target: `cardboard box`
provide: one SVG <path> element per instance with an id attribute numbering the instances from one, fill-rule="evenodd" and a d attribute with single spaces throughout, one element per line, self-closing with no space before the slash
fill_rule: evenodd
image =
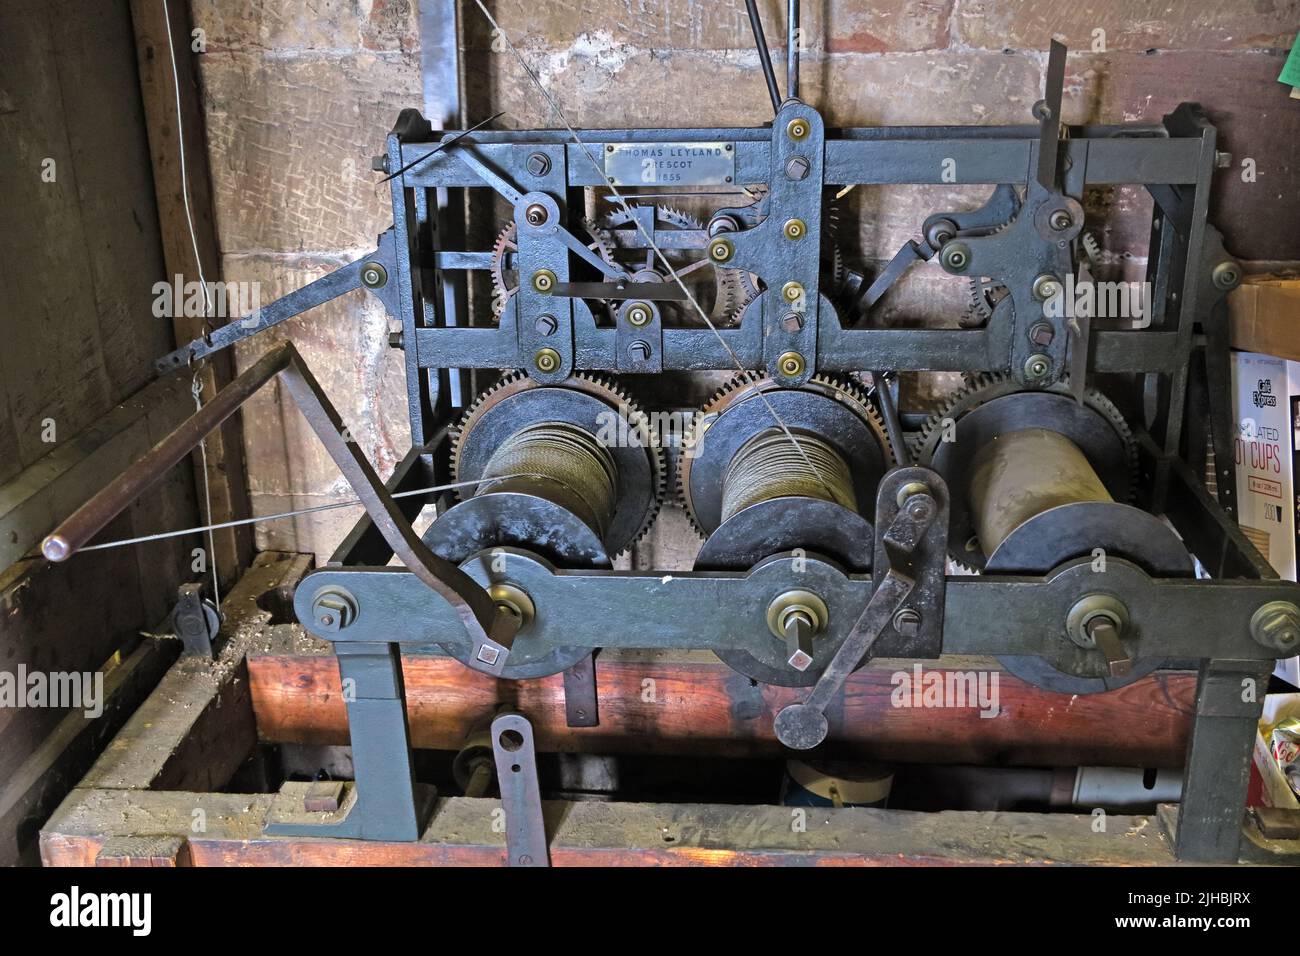
<path id="1" fill-rule="evenodd" d="M 1297 581 L 1297 517 L 1300 507 L 1295 481 L 1300 433 L 1300 363 L 1268 355 L 1234 352 L 1232 370 L 1234 410 L 1237 432 L 1234 442 L 1239 526 L 1282 579 Z M 1296 686 L 1300 686 L 1300 657 L 1279 662 L 1276 674 Z"/>
<path id="2" fill-rule="evenodd" d="M 1228 297 L 1230 342 L 1233 348 L 1300 361 L 1300 275 L 1255 275 L 1247 277 Z"/>

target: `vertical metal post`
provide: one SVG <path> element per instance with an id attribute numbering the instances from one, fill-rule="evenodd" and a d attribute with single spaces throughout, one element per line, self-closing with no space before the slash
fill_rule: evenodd
<path id="1" fill-rule="evenodd" d="M 763 74 L 766 82 L 774 113 L 779 113 L 781 105 L 781 97 L 776 80 L 769 51 L 755 0 L 746 0 L 746 6 Z"/>
<path id="2" fill-rule="evenodd" d="M 1193 862 L 1237 862 L 1254 739 L 1271 669 L 1270 662 L 1210 660 L 1202 662 L 1199 675 L 1195 717 L 1187 753 L 1174 849 L 1178 860 Z"/>
<path id="3" fill-rule="evenodd" d="M 800 15 L 799 0 L 788 0 L 787 17 L 787 83 L 786 92 L 787 98 L 797 98 L 799 86 L 799 25 Z"/>
<path id="4" fill-rule="evenodd" d="M 419 0 L 419 24 L 424 115 L 434 130 L 456 129 L 461 127 L 462 95 L 460 83 L 459 17 L 457 0 Z M 465 213 L 462 194 L 458 192 L 453 203 L 449 189 L 436 189 L 436 215 L 432 218 L 440 248 L 464 249 L 465 233 Z M 467 281 L 465 273 L 457 269 L 438 273 L 441 281 L 442 312 L 447 326 L 468 325 Z M 448 370 L 449 400 L 454 407 L 463 407 L 467 402 L 467 373 Z M 431 294 L 439 294 L 435 287 Z"/>

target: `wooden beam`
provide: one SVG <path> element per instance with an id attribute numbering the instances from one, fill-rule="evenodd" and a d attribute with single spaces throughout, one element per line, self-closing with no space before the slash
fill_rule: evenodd
<path id="1" fill-rule="evenodd" d="M 1166 671 L 1107 694 L 1076 696 L 1048 693 L 1000 671 L 991 659 L 945 659 L 925 664 L 925 672 L 942 674 L 979 669 L 998 674 L 998 714 L 984 717 L 977 707 L 895 707 L 896 674 L 912 674 L 912 661 L 878 661 L 852 675 L 832 713 L 828 751 L 836 755 L 911 762 L 996 763 L 1026 766 L 1095 765 L 1179 767 L 1184 757 L 1195 689 L 1195 673 Z M 422 656 L 403 659 L 412 743 L 419 748 L 458 750 L 470 729 L 487 722 L 500 702 L 511 702 L 532 720 L 540 751 L 703 754 L 724 757 L 775 755 L 784 751 L 771 730 L 776 712 L 802 695 L 791 689 L 752 684 L 706 653 L 637 655 L 602 653 L 596 666 L 601 705 L 599 726 L 585 729 L 566 726 L 562 676 L 506 683 L 472 671 L 450 658 Z M 278 743 L 347 744 L 347 724 L 336 660 L 325 645 L 286 635 L 250 651 L 248 665 L 253 707 L 261 740 Z"/>
<path id="2" fill-rule="evenodd" d="M 185 282 L 198 281 L 201 274 L 210 284 L 221 279 L 221 265 L 214 220 L 202 105 L 191 47 L 191 24 L 188 3 L 157 0 L 131 0 L 131 10 L 167 275 L 169 283 L 179 274 Z M 207 438 L 207 487 L 212 500 L 208 522 L 218 523 L 251 516 L 243 452 L 242 429 L 236 416 Z M 249 525 L 214 532 L 216 565 L 225 581 L 234 582 L 253 554 L 253 537 Z M 199 372 L 205 401 L 233 377 L 234 357 L 227 351 L 212 356 Z M 181 315 L 172 317 L 176 345 L 183 345 L 204 334 L 205 318 Z M 171 54 L 174 47 L 179 88 L 174 81 Z M 202 460 L 195 454 L 195 475 L 202 475 Z M 204 502 L 203 483 L 198 481 L 199 501 Z M 182 182 L 182 157 L 186 176 Z"/>
<path id="3" fill-rule="evenodd" d="M 104 676 L 102 710 L 98 717 L 87 717 L 83 711 L 72 711 L 62 720 L 0 790 L 0 867 L 35 862 L 37 829 L 88 770 L 93 760 L 158 682 L 180 648 L 177 641 L 148 640 Z"/>
<path id="4" fill-rule="evenodd" d="M 250 643 L 263 638 L 262 626 L 272 615 L 258 604 L 264 594 L 292 584 L 310 568 L 309 557 L 265 552 L 257 557 L 253 566 L 224 600 L 223 644 L 216 660 L 183 657 L 170 668 L 152 695 L 137 709 L 80 784 L 89 787 L 189 790 L 208 790 L 223 787 L 253 749 L 257 740 L 244 657 Z"/>
<path id="5" fill-rule="evenodd" d="M 721 805 L 547 801 L 543 806 L 553 866 L 681 865 L 959 865 L 988 864 L 1171 865 L 1174 861 L 1169 841 L 1154 817 L 1110 815 L 1105 830 L 1098 833 L 1091 815 L 952 811 L 936 813 L 853 808 L 835 809 Z M 494 832 L 495 799 L 455 797 L 438 800 L 431 822 L 419 842 L 401 843 L 263 836 L 263 825 L 289 802 L 300 802 L 308 784 L 288 784 L 280 794 L 223 794 L 81 789 L 74 792 L 41 832 L 42 860 L 46 866 L 90 866 L 114 840 L 143 833 L 186 838 L 193 866 L 436 866 L 503 865 L 506 861 L 504 833 Z"/>

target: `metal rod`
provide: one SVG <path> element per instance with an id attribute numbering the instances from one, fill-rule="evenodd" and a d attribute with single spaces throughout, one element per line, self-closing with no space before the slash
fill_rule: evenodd
<path id="1" fill-rule="evenodd" d="M 142 494 L 163 478 L 166 473 L 196 448 L 203 438 L 218 427 L 268 381 L 288 366 L 292 352 L 287 344 L 269 352 L 215 395 L 212 399 L 59 525 L 42 543 L 42 552 L 49 561 L 63 561 L 76 552 Z"/>
<path id="2" fill-rule="evenodd" d="M 766 43 L 762 26 L 755 0 L 746 0 L 746 6 L 761 65 L 771 100 L 774 113 L 779 113 L 781 102 L 781 98 L 774 72 L 769 49 Z"/>
<path id="3" fill-rule="evenodd" d="M 787 33 L 787 98 L 797 98 L 799 86 L 799 29 L 800 13 L 799 0 L 788 0 Z"/>

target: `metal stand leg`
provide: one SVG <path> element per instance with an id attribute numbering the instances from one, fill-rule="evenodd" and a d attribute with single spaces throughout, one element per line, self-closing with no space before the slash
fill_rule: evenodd
<path id="1" fill-rule="evenodd" d="M 1195 718 L 1188 750 L 1174 848 L 1178 859 L 1191 862 L 1236 862 L 1238 858 L 1255 731 L 1261 714 L 1271 666 L 1257 661 L 1203 660 L 1198 682 Z"/>
<path id="2" fill-rule="evenodd" d="M 321 823 L 269 823 L 264 831 L 270 835 L 302 835 L 389 841 L 413 841 L 419 838 L 432 810 L 433 789 L 415 784 L 411 755 L 400 657 L 397 644 L 337 644 L 336 648 L 348 714 L 355 774 L 355 796 L 340 819 Z"/>

